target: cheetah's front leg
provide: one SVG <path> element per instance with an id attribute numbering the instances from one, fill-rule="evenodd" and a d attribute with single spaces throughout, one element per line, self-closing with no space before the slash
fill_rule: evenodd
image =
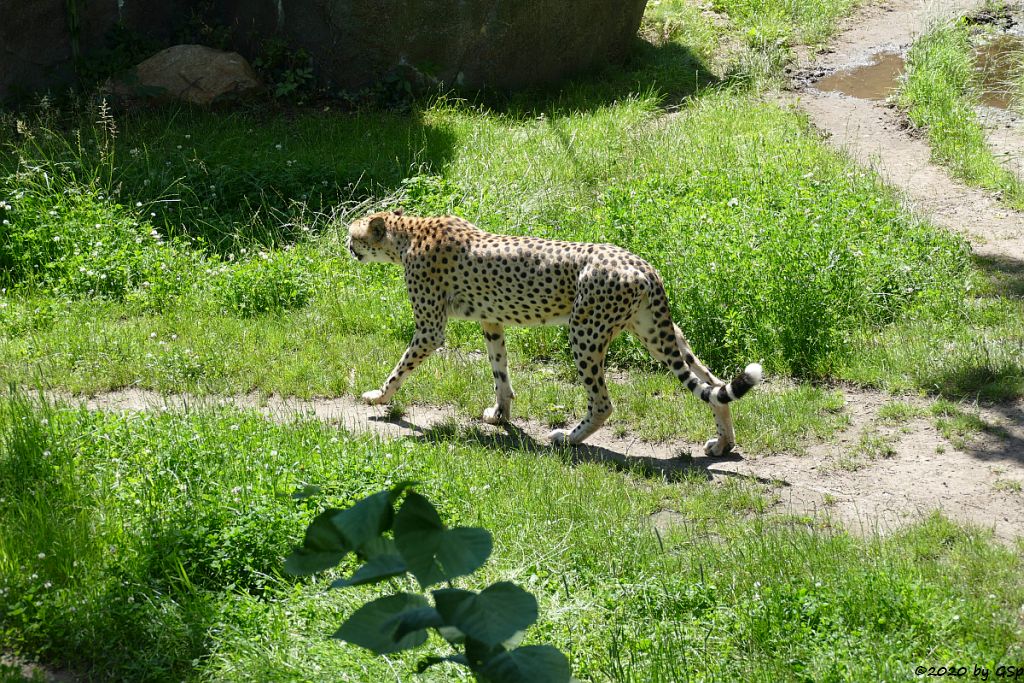
<path id="1" fill-rule="evenodd" d="M 407 349 L 383 385 L 381 389 L 369 391 L 362 394 L 363 401 L 371 405 L 378 405 L 388 403 L 411 372 L 444 343 L 444 326 L 437 327 L 417 328 L 415 333 Z"/>
<path id="2" fill-rule="evenodd" d="M 508 420 L 510 416 L 511 401 L 515 398 L 510 382 L 507 369 L 507 355 L 503 325 L 496 323 L 481 322 L 481 327 L 484 334 L 495 385 L 496 404 L 492 407 L 485 410 L 482 417 L 483 421 L 489 424 L 499 424 Z"/>

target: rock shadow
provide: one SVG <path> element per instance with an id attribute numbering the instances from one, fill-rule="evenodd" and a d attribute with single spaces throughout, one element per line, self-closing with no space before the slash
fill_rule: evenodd
<path id="1" fill-rule="evenodd" d="M 654 44 L 637 36 L 633 49 L 623 61 L 593 68 L 573 78 L 546 86 L 528 88 L 513 92 L 483 90 L 471 95 L 463 93 L 471 101 L 502 114 L 527 118 L 587 113 L 630 98 L 651 93 L 656 94 L 663 108 L 673 108 L 682 100 L 722 84 L 724 80 L 711 72 L 700 58 L 686 46 L 671 42 Z"/>

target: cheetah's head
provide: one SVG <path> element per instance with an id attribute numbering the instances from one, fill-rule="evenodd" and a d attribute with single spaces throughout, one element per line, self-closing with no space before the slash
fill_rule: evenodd
<path id="1" fill-rule="evenodd" d="M 395 212 L 379 212 L 366 216 L 355 221 L 349 226 L 347 246 L 354 258 L 360 262 L 401 263 L 401 251 L 395 239 L 395 234 L 392 229 L 394 221 L 402 214 L 400 210 Z"/>

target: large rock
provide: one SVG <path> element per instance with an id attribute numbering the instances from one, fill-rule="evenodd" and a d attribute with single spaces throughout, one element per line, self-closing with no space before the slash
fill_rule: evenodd
<path id="1" fill-rule="evenodd" d="M 260 39 L 281 35 L 293 48 L 303 48 L 312 55 L 321 83 L 351 88 L 367 85 L 394 71 L 410 67 L 450 84 L 512 88 L 555 81 L 601 62 L 621 57 L 633 43 L 647 0 L 435 0 L 431 2 L 411 2 L 407 0 L 292 0 L 286 3 L 215 0 L 223 18 L 235 25 L 235 35 L 243 38 L 245 51 L 255 54 Z"/>
<path id="2" fill-rule="evenodd" d="M 178 100 L 198 105 L 208 105 L 221 100 L 238 98 L 258 89 L 261 84 L 254 70 L 242 56 L 234 52 L 226 52 L 198 45 L 177 45 L 161 51 L 135 67 L 127 79 L 123 79 L 113 87 L 115 94 L 140 97 L 153 97 Z"/>

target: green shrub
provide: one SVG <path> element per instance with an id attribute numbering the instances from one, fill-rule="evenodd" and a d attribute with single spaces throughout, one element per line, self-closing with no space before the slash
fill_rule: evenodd
<path id="1" fill-rule="evenodd" d="M 477 572 L 492 554 L 493 536 L 481 527 L 446 527 L 430 500 L 409 489 L 411 482 L 405 482 L 367 497 L 344 509 L 328 508 L 307 526 L 303 544 L 286 559 L 285 570 L 297 575 L 307 575 L 333 568 L 351 553 L 365 563 L 348 578 L 332 582 L 331 587 L 341 588 L 388 582 L 393 584 L 414 578 L 421 592 L 400 592 L 368 602 L 352 613 L 333 636 L 364 648 L 379 656 L 422 646 L 428 640 L 428 629 L 434 629 L 456 651 L 456 655 L 425 657 L 416 667 L 420 673 L 437 664 L 457 663 L 470 669 L 478 681 L 496 683 L 569 683 L 571 677 L 568 659 L 556 648 L 547 645 L 519 647 L 527 629 L 538 619 L 538 602 L 533 595 L 510 581 L 497 582 L 478 592 L 453 587 L 453 580 Z M 447 587 L 432 590 L 433 606 L 421 593 L 440 583 Z M 404 494 L 404 499 L 396 512 L 395 505 Z"/>
<path id="2" fill-rule="evenodd" d="M 313 282 L 310 272 L 311 260 L 298 258 L 289 251 L 260 252 L 236 263 L 225 263 L 216 269 L 216 274 L 209 283 L 214 298 L 223 307 L 243 317 L 248 317 L 269 312 L 278 312 L 304 306 L 312 296 Z"/>
<path id="3" fill-rule="evenodd" d="M 175 252 L 154 229 L 125 207 L 90 189 L 69 184 L 65 185 L 62 192 L 44 191 L 37 185 L 23 183 L 17 190 L 9 180 L 0 184 L 0 192 L 7 194 L 0 207 L 0 277 L 7 286 L 23 284 L 41 286 L 63 296 L 95 296 L 119 299 L 146 280 L 147 274 Z"/>

